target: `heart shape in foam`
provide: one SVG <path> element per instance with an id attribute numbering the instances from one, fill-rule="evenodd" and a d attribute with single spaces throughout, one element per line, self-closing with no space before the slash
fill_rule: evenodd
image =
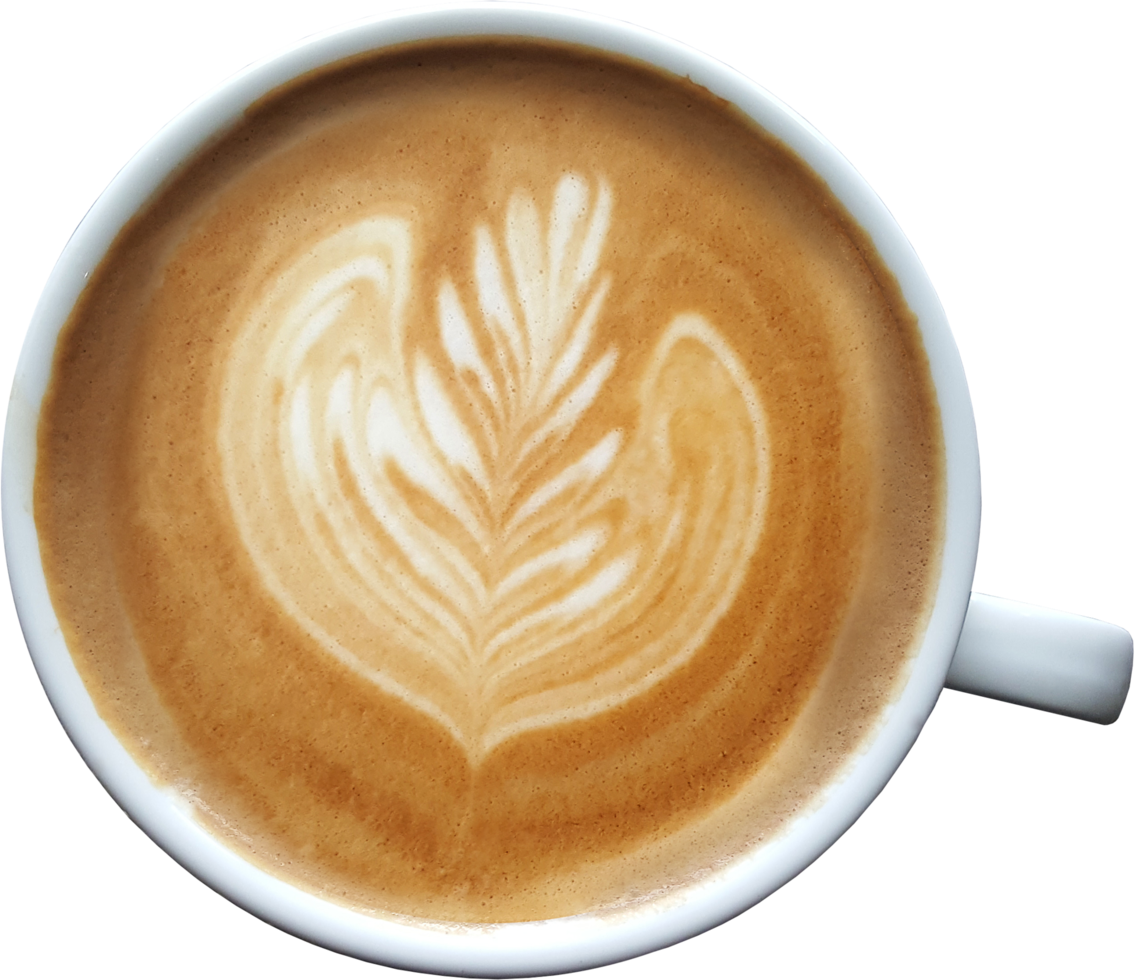
<path id="1" fill-rule="evenodd" d="M 621 352 L 596 340 L 611 279 L 600 263 L 614 208 L 611 190 L 567 174 L 557 184 L 546 221 L 530 193 L 519 189 L 510 198 L 499 235 L 486 224 L 472 229 L 472 276 L 464 298 L 452 278 L 426 283 L 415 272 L 413 227 L 403 218 L 376 214 L 337 231 L 284 266 L 241 325 L 228 362 L 218 438 L 227 495 L 241 536 L 269 593 L 330 655 L 443 724 L 475 759 L 515 733 L 604 711 L 651 686 L 693 656 L 736 598 L 755 553 L 764 517 L 771 465 L 764 415 L 755 387 L 724 337 L 700 313 L 679 312 L 663 327 L 634 383 L 612 384 Z M 430 322 L 409 322 L 411 291 L 425 289 L 434 298 Z M 629 424 L 610 425 L 610 403 L 629 404 Z"/>

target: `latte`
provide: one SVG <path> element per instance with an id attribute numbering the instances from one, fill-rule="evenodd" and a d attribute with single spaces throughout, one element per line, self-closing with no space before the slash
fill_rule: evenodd
<path id="1" fill-rule="evenodd" d="M 181 794 L 208 828 L 252 861 L 316 894 L 371 913 L 457 922 L 505 922 L 619 908 L 677 889 L 761 844 L 812 803 L 861 745 L 898 690 L 932 605 L 943 526 L 943 452 L 935 395 L 916 326 L 893 279 L 836 199 L 790 151 L 694 84 L 622 59 L 561 45 L 476 40 L 406 46 L 308 75 L 250 108 L 241 123 L 183 168 L 122 232 L 95 273 L 62 334 L 40 424 L 35 510 L 49 587 L 72 654 L 101 715 L 154 779 Z"/>

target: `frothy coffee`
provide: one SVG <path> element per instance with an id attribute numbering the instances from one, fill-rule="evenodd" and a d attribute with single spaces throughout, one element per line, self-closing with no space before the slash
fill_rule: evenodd
<path id="1" fill-rule="evenodd" d="M 885 710 L 919 641 L 935 585 L 942 524 L 942 447 L 933 388 L 915 324 L 894 281 L 837 201 L 792 153 L 697 86 L 628 61 L 566 46 L 501 40 L 414 45 L 326 69 L 273 94 L 178 174 L 123 231 L 87 287 L 61 338 L 41 424 L 35 512 L 51 593 L 78 667 L 102 715 L 155 779 L 182 792 L 208 827 L 255 862 L 322 896 L 377 913 L 473 923 L 539 918 L 624 906 L 693 881 L 768 838 L 816 798 Z"/>

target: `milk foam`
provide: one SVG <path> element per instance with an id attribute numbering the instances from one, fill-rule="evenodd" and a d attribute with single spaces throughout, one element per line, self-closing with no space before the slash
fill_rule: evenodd
<path id="1" fill-rule="evenodd" d="M 369 680 L 442 723 L 474 760 L 518 732 L 595 715 L 639 694 L 692 657 L 733 602 L 759 542 L 772 468 L 764 412 L 755 387 L 725 337 L 700 313 L 675 310 L 668 324 L 642 325 L 654 346 L 634 390 L 614 391 L 611 380 L 620 350 L 595 343 L 610 279 L 602 251 L 610 224 L 618 219 L 615 194 L 606 183 L 566 173 L 557 183 L 546 215 L 526 188 L 515 189 L 499 222 L 468 229 L 475 295 L 462 296 L 451 278 L 425 282 L 417 266 L 413 222 L 394 215 L 369 215 L 325 237 L 279 270 L 242 326 L 228 362 L 218 438 L 225 488 L 241 538 L 272 596 L 323 648 Z M 713 420 L 696 431 L 702 450 L 715 461 L 707 472 L 684 465 L 676 421 Z M 435 297 L 433 322 L 410 322 L 407 301 L 419 289 Z M 623 400 L 634 404 L 634 426 L 605 426 L 603 406 Z M 659 601 L 677 592 L 681 604 Z"/>
<path id="2" fill-rule="evenodd" d="M 302 79 L 259 103 L 157 194 L 106 253 L 61 336 L 38 438 L 35 515 L 49 588 L 70 651 L 102 718 L 157 783 L 178 788 L 205 827 L 261 868 L 319 896 L 379 915 L 489 924 L 597 912 L 677 891 L 771 838 L 839 777 L 899 688 L 933 599 L 942 529 L 943 457 L 934 391 L 915 321 L 886 267 L 825 186 L 788 150 L 692 83 L 596 52 L 531 41 L 452 40 L 376 54 Z"/>

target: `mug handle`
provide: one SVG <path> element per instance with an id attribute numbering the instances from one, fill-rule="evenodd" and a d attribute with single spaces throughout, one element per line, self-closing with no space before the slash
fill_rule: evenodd
<path id="1" fill-rule="evenodd" d="M 1119 718 L 1132 678 L 1133 637 L 1122 628 L 1101 621 L 972 592 L 964 626 L 945 682 L 948 688 L 1108 725 Z"/>

